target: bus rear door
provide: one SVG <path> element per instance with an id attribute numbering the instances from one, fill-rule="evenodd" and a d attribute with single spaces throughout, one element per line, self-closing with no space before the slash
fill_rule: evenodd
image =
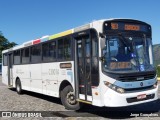
<path id="1" fill-rule="evenodd" d="M 13 64 L 13 53 L 9 53 L 8 56 L 8 86 L 12 86 L 13 84 L 13 74 L 12 70 Z"/>

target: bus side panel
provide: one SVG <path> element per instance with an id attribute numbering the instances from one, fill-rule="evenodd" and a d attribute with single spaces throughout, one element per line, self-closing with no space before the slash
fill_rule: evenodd
<path id="1" fill-rule="evenodd" d="M 3 84 L 8 85 L 8 66 L 2 66 L 2 83 L 5 83 Z"/>
<path id="2" fill-rule="evenodd" d="M 41 68 L 42 64 L 30 64 L 30 77 L 31 75 L 30 87 L 31 91 L 35 92 L 42 93 L 42 83 Z"/>
<path id="3" fill-rule="evenodd" d="M 14 65 L 13 68 L 13 85 L 15 88 L 16 84 L 15 86 L 16 80 L 18 78 L 19 78 L 21 82 L 22 88 L 22 89 L 26 90 L 30 90 L 30 76 L 29 65 L 25 64 L 27 65 Z"/>
<path id="4" fill-rule="evenodd" d="M 49 95 L 51 96 L 58 97 L 59 95 L 58 83 L 59 71 L 59 64 L 56 62 L 52 63 L 43 63 L 42 66 L 42 82 L 43 94 Z"/>

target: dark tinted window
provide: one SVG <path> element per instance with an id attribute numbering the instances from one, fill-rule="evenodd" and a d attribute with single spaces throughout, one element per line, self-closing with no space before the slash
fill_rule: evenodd
<path id="1" fill-rule="evenodd" d="M 31 61 L 32 63 L 36 63 L 41 61 L 41 45 L 37 45 L 32 47 L 31 48 Z"/>
<path id="2" fill-rule="evenodd" d="M 71 58 L 71 40 L 69 38 L 65 38 L 64 41 L 64 59 L 66 60 L 70 60 Z"/>
<path id="3" fill-rule="evenodd" d="M 8 65 L 8 63 L 7 60 L 8 62 L 7 55 L 8 54 L 4 54 L 3 57 L 3 65 L 6 66 Z"/>
<path id="4" fill-rule="evenodd" d="M 92 86 L 98 86 L 99 84 L 99 71 L 98 67 L 99 69 L 98 64 L 98 40 L 97 33 L 93 30 L 91 30 L 91 34 L 92 44 L 92 72 L 91 70 L 92 76 Z"/>
<path id="5" fill-rule="evenodd" d="M 43 53 L 43 61 L 55 61 L 56 59 L 56 43 L 54 40 L 53 42 L 45 43 L 42 45 Z"/>
<path id="6" fill-rule="evenodd" d="M 61 40 L 58 40 L 58 59 L 63 59 L 64 52 L 63 51 L 63 39 L 59 39 Z"/>
<path id="7" fill-rule="evenodd" d="M 95 32 L 91 32 L 92 34 L 92 56 L 96 56 L 94 57 L 98 56 L 98 39 Z M 95 34 L 94 35 L 94 33 L 95 33 Z"/>
<path id="8" fill-rule="evenodd" d="M 22 49 L 21 53 L 22 59 L 22 63 L 25 63 L 23 64 L 28 63 L 29 63 L 30 58 L 29 60 L 30 56 L 29 58 L 29 48 L 24 48 L 26 49 Z"/>
<path id="9" fill-rule="evenodd" d="M 90 57 L 91 53 L 91 51 L 90 38 L 88 37 L 84 38 L 87 39 L 85 41 L 86 47 L 85 45 L 86 57 Z"/>
<path id="10" fill-rule="evenodd" d="M 58 59 L 63 60 L 71 60 L 71 41 L 70 37 L 69 37 L 62 39 L 58 40 Z"/>
<path id="11" fill-rule="evenodd" d="M 20 57 L 20 50 L 16 50 L 15 52 L 14 50 L 14 64 L 20 64 L 20 60 L 21 62 Z"/>

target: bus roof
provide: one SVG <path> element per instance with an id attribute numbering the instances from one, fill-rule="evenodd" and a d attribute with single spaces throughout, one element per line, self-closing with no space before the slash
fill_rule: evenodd
<path id="1" fill-rule="evenodd" d="M 100 23 L 102 23 L 106 21 L 112 21 L 121 20 L 130 21 L 134 21 L 144 23 L 144 22 L 137 20 L 133 19 L 129 19 L 115 18 L 109 18 L 111 19 L 107 19 L 95 20 L 89 23 L 75 28 L 68 30 L 55 34 L 51 35 L 47 35 L 43 36 L 40 38 L 32 40 L 25 42 L 22 44 L 6 50 L 2 51 L 2 53 L 4 53 L 14 50 L 29 46 L 40 43 L 41 42 L 47 41 L 50 40 L 57 38 L 58 38 L 71 34 L 85 30 L 93 27 L 93 24 Z M 145 24 L 147 24 L 146 22 Z"/>

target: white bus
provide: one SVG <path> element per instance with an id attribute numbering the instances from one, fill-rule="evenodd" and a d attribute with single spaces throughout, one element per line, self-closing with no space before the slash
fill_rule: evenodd
<path id="1" fill-rule="evenodd" d="M 133 105 L 153 101 L 158 99 L 158 89 L 156 72 L 153 64 L 152 45 L 151 26 L 144 22 L 131 19 L 107 19 L 105 20 L 100 20 L 92 22 L 88 24 L 53 35 L 47 36 L 27 42 L 21 45 L 3 51 L 2 81 L 2 82 L 10 87 L 16 88 L 17 93 L 20 94 L 24 90 L 31 91 L 42 94 L 60 98 L 66 109 L 75 110 L 80 109 L 80 103 L 86 103 L 102 107 L 102 106 L 117 107 Z"/>

